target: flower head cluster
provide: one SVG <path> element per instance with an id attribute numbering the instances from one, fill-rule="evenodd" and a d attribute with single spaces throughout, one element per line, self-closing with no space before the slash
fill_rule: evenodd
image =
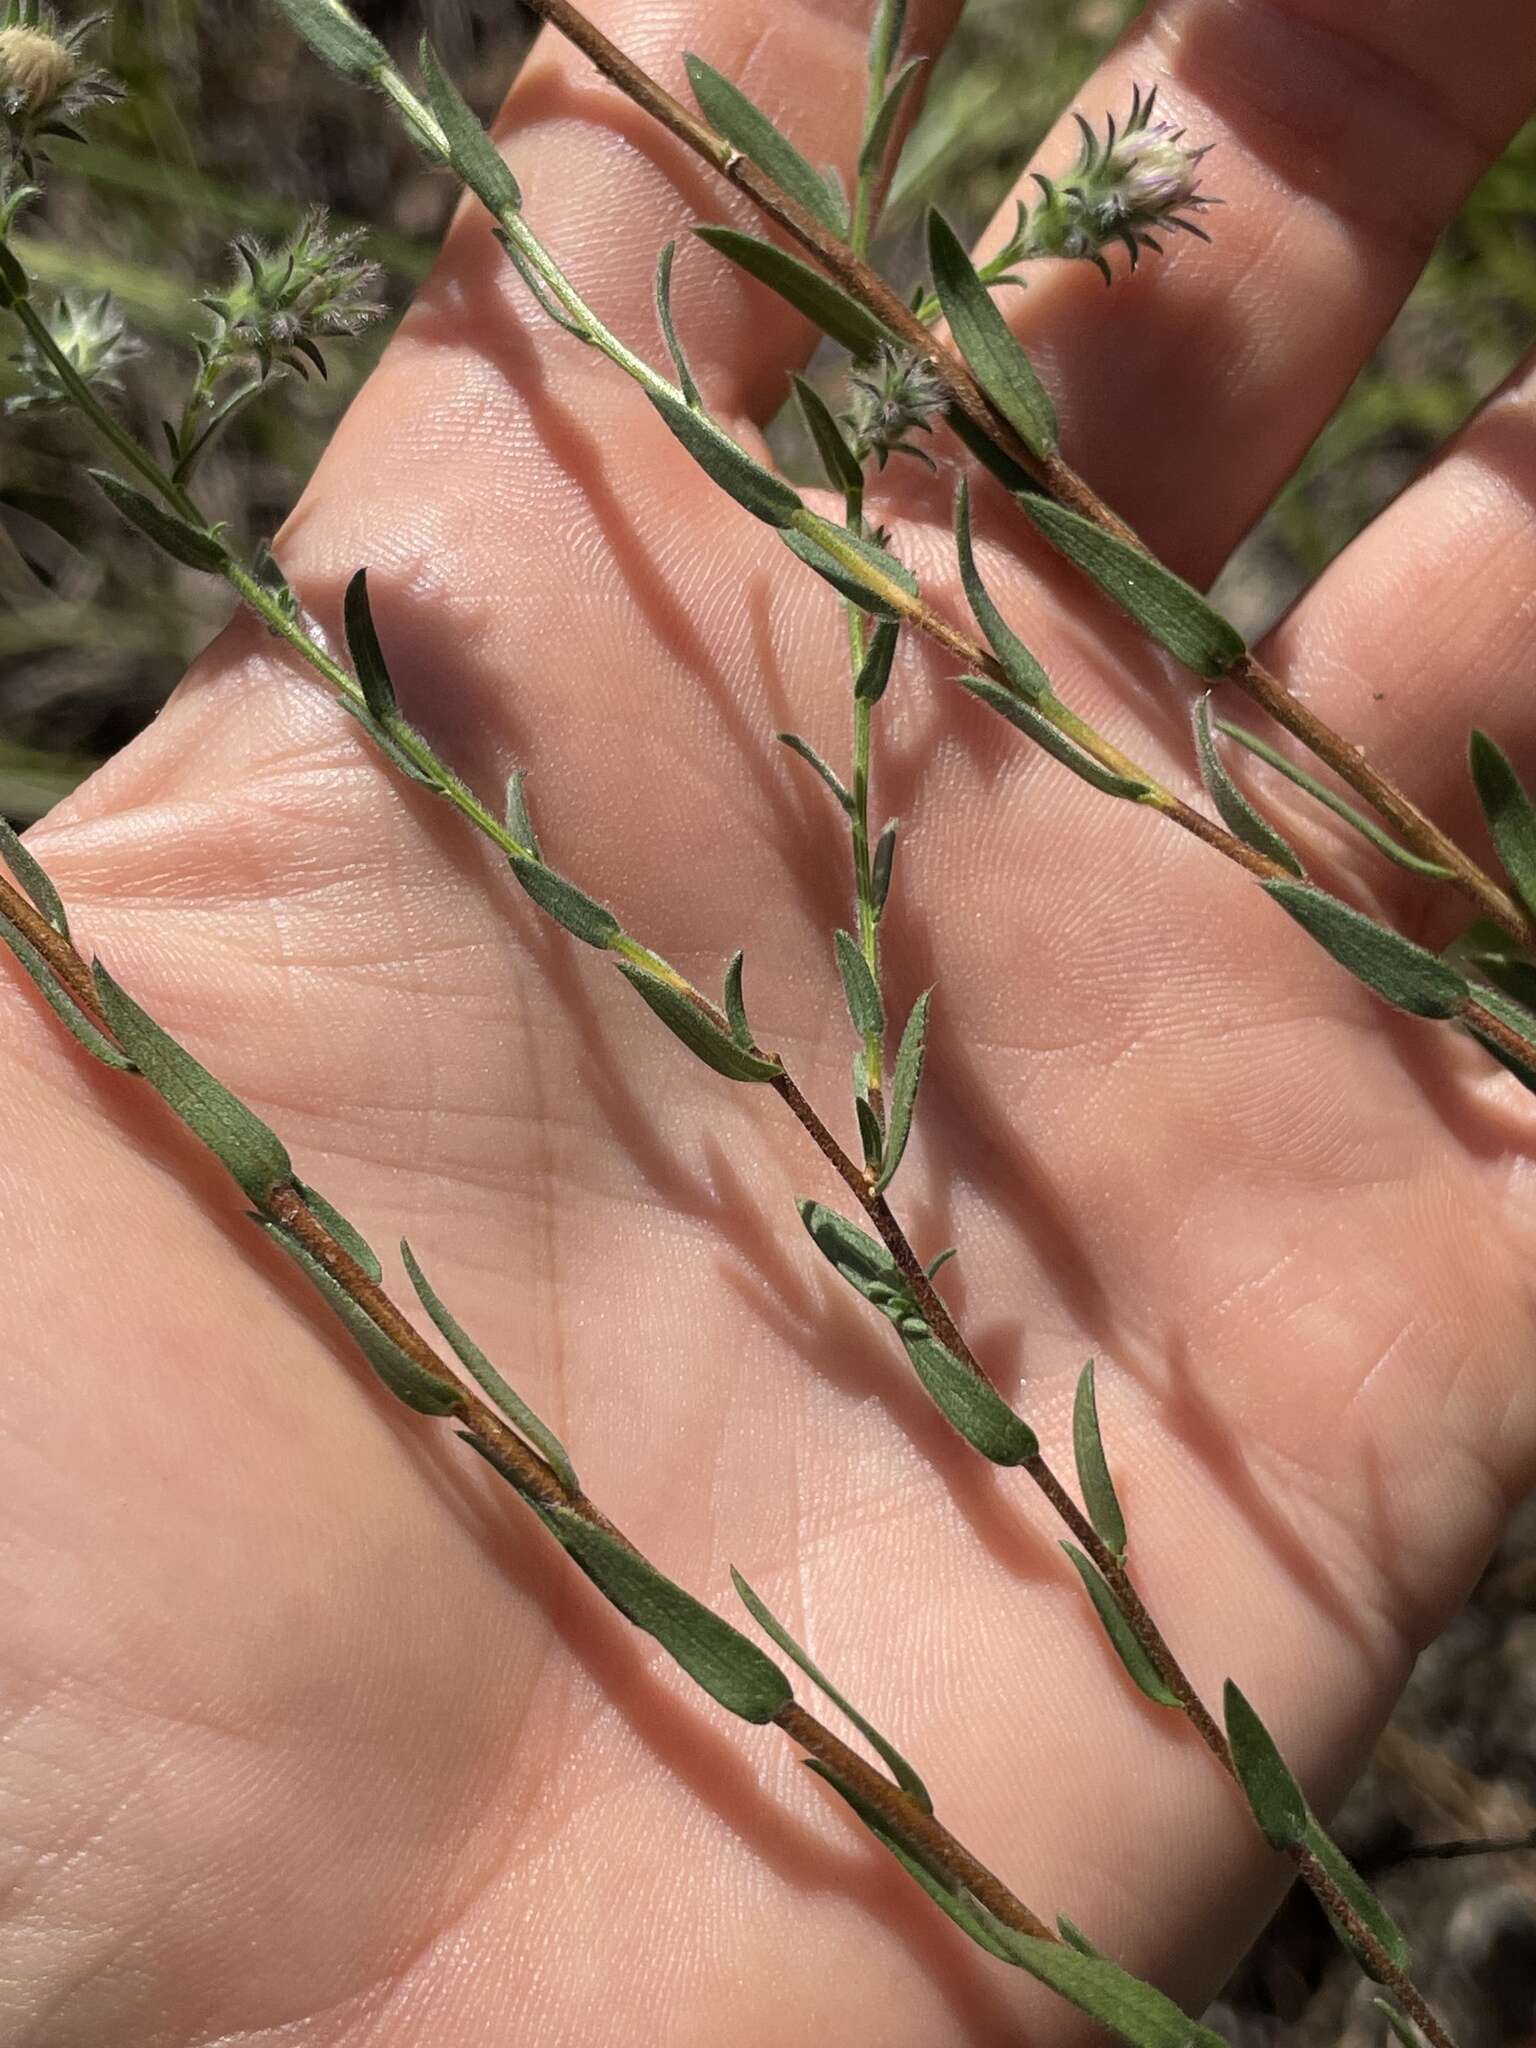
<path id="1" fill-rule="evenodd" d="M 142 344 L 126 333 L 111 294 L 62 293 L 46 320 L 51 339 L 81 380 L 97 391 L 120 395 L 122 366 L 143 352 Z M 21 389 L 6 401 L 6 412 L 17 413 L 68 402 L 71 397 L 55 364 L 29 336 L 10 359 L 19 376 Z"/>
<path id="2" fill-rule="evenodd" d="M 118 97 L 120 89 L 110 75 L 89 61 L 83 46 L 105 17 L 96 14 L 66 28 L 47 0 L 0 0 L 0 108 L 13 150 L 25 154 L 35 138 L 55 134 L 73 135 L 72 123 L 92 107 Z"/>
<path id="3" fill-rule="evenodd" d="M 929 361 L 905 347 L 882 341 L 874 357 L 850 373 L 850 396 L 842 417 L 848 429 L 855 455 L 861 462 L 873 453 L 882 469 L 891 453 L 905 454 L 932 465 L 927 453 L 908 438 L 915 432 L 931 433 L 933 418 L 945 404 L 945 394 Z"/>
<path id="4" fill-rule="evenodd" d="M 199 341 L 199 394 L 207 399 L 218 376 L 239 360 L 254 358 L 264 379 L 280 364 L 307 375 L 306 362 L 325 374 L 325 364 L 318 345 L 321 339 L 353 336 L 381 315 L 384 307 L 369 297 L 379 278 L 378 266 L 363 257 L 361 231 L 329 232 L 323 209 L 309 212 L 289 237 L 272 249 L 249 235 L 235 241 L 236 275 L 226 289 L 206 295 L 201 302 L 214 315 L 214 332 Z"/>
<path id="5" fill-rule="evenodd" d="M 1110 243 L 1122 244 L 1134 268 L 1144 247 L 1161 252 L 1157 234 L 1172 229 L 1207 239 L 1192 214 L 1220 202 L 1199 191 L 1200 163 L 1211 145 L 1193 149 L 1183 143 L 1184 130 L 1154 117 L 1156 87 L 1144 96 L 1134 88 L 1131 111 L 1122 128 L 1109 116 L 1102 139 L 1081 115 L 1075 116 L 1083 141 L 1072 171 L 1058 181 L 1035 173 L 1042 197 L 1032 212 L 1021 210 L 1018 230 L 1000 264 L 1045 254 L 1093 260 L 1108 280 L 1110 273 L 1103 252 Z"/>

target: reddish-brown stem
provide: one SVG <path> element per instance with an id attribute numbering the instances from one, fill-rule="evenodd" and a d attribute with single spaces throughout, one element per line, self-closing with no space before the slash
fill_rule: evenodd
<path id="1" fill-rule="evenodd" d="M 865 262 L 771 178 L 685 107 L 567 0 L 527 0 L 532 9 L 576 46 L 615 86 L 747 196 L 755 206 L 809 252 L 835 281 L 893 335 L 930 363 L 949 401 L 980 432 L 1061 503 L 1104 531 L 1152 556 L 1138 535 L 1058 453 L 1040 459 L 994 406 L 965 361 L 917 317 L 912 308 Z M 1372 806 L 1417 854 L 1447 869 L 1454 882 L 1482 913 L 1523 944 L 1536 938 L 1531 920 L 1509 894 L 1354 746 L 1308 708 L 1252 652 L 1243 652 L 1224 675 Z"/>

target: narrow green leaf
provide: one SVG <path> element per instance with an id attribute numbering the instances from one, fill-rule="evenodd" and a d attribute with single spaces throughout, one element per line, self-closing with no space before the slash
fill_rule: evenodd
<path id="1" fill-rule="evenodd" d="M 871 875 L 872 906 L 878 919 L 882 914 L 889 894 L 893 862 L 900 822 L 898 818 L 892 818 L 881 831 L 873 853 Z"/>
<path id="2" fill-rule="evenodd" d="M 168 511 L 109 471 L 93 469 L 88 472 L 115 508 L 165 553 L 187 566 L 205 573 L 221 574 L 228 559 L 225 548 L 213 534 L 201 531 Z"/>
<path id="3" fill-rule="evenodd" d="M 733 956 L 727 968 L 724 986 L 724 1007 L 733 1040 L 741 1049 L 750 1051 L 754 1042 L 744 1005 L 743 988 L 744 953 L 738 950 Z"/>
<path id="4" fill-rule="evenodd" d="M 92 966 L 104 1011 L 115 1036 L 136 1067 L 173 1110 L 223 1162 L 249 1198 L 260 1207 L 276 1188 L 292 1181 L 291 1161 L 277 1135 L 146 1014 L 97 961 Z"/>
<path id="5" fill-rule="evenodd" d="M 1201 779 L 1223 821 L 1238 839 L 1283 866 L 1300 879 L 1304 873 L 1300 860 L 1283 836 L 1257 811 L 1233 780 L 1220 759 L 1212 733 L 1209 695 L 1201 696 L 1194 709 L 1193 721 Z"/>
<path id="6" fill-rule="evenodd" d="M 939 1272 L 945 1265 L 958 1256 L 958 1247 L 952 1246 L 940 1251 L 927 1265 L 925 1269 L 930 1281 L 934 1280 Z"/>
<path id="7" fill-rule="evenodd" d="M 386 50 L 338 0 L 276 0 L 280 8 L 307 43 L 337 71 L 360 82 L 371 84 L 389 61 Z"/>
<path id="8" fill-rule="evenodd" d="M 1221 2036 L 1187 2016 L 1170 1998 L 1100 1955 L 1087 1953 L 1070 1944 L 1016 1933 L 992 1921 L 1009 1959 L 1134 2048 L 1224 2048 Z"/>
<path id="9" fill-rule="evenodd" d="M 492 233 L 516 271 L 525 287 L 548 319 L 583 344 L 591 344 L 593 338 L 588 328 L 573 316 L 557 301 L 520 246 L 505 230 L 497 229 Z"/>
<path id="10" fill-rule="evenodd" d="M 1141 626 L 1183 664 L 1211 680 L 1223 675 L 1245 653 L 1244 637 L 1186 582 L 1134 545 L 1100 529 L 1087 519 L 1039 495 L 1020 495 L 1018 502 L 1056 549 L 1092 579 Z"/>
<path id="11" fill-rule="evenodd" d="M 1477 1003 L 1496 1017 L 1530 1047 L 1530 1059 L 1518 1058 L 1470 1018 L 1466 1019 L 1468 1030 L 1499 1062 L 1528 1088 L 1536 1093 L 1536 1016 L 1524 1005 L 1509 998 L 1501 990 L 1478 987 L 1471 992 Z"/>
<path id="12" fill-rule="evenodd" d="M 933 1813 L 932 1801 L 922 1780 L 897 1749 L 838 1690 L 764 1603 L 737 1569 L 732 1567 L 731 1577 L 739 1597 L 765 1633 L 794 1662 L 863 1735 L 886 1764 L 899 1788 L 927 1813 Z"/>
<path id="13" fill-rule="evenodd" d="M 1001 1466 L 1018 1466 L 1037 1456 L 1039 1447 L 1035 1434 L 998 1393 L 926 1330 L 920 1336 L 903 1324 L 898 1324 L 898 1332 L 919 1380 L 947 1421 L 977 1450 L 990 1461 Z"/>
<path id="14" fill-rule="evenodd" d="M 614 940 L 623 936 L 622 927 L 611 911 L 537 859 L 508 854 L 508 862 L 518 882 L 537 905 L 577 939 L 600 950 L 607 950 Z"/>
<path id="15" fill-rule="evenodd" d="M 365 706 L 346 699 L 340 699 L 341 708 L 357 722 L 368 736 L 371 743 L 397 771 L 409 780 L 438 794 L 442 793 L 438 782 L 407 754 L 396 733 L 411 730 L 396 711 L 388 727 Z"/>
<path id="16" fill-rule="evenodd" d="M 647 395 L 670 429 L 705 473 L 747 511 L 771 526 L 782 528 L 804 507 L 797 493 L 743 451 L 715 422 L 669 394 L 649 390 Z"/>
<path id="17" fill-rule="evenodd" d="M 673 240 L 664 245 L 658 257 L 654 291 L 658 322 L 686 402 L 690 408 L 697 410 L 702 406 L 701 396 L 675 328 L 670 301 L 671 278 L 676 246 Z"/>
<path id="18" fill-rule="evenodd" d="M 433 1323 L 463 1365 L 527 1443 L 543 1458 L 571 1493 L 581 1491 L 574 1468 L 562 1443 L 496 1370 L 480 1348 L 470 1338 L 427 1281 L 407 1241 L 401 1239 L 401 1256 L 412 1285 Z"/>
<path id="19" fill-rule="evenodd" d="M 800 736 L 790 732 L 782 732 L 777 735 L 779 741 L 809 765 L 823 781 L 843 810 L 852 815 L 853 801 L 850 793 L 823 757 Z"/>
<path id="20" fill-rule="evenodd" d="M 863 471 L 834 416 L 819 392 L 802 377 L 794 374 L 792 381 L 801 415 L 817 452 L 830 488 L 845 493 L 859 493 L 863 487 Z"/>
<path id="21" fill-rule="evenodd" d="M 10 949 L 60 1021 L 82 1047 L 105 1065 L 117 1071 L 134 1072 L 133 1062 L 118 1051 L 78 1006 L 42 955 L 22 932 L 0 916 L 0 939 Z"/>
<path id="22" fill-rule="evenodd" d="M 959 351 L 989 399 L 1038 459 L 1048 457 L 1056 446 L 1058 431 L 1054 406 L 1023 349 L 981 281 L 963 245 L 937 209 L 929 209 L 927 229 L 929 262 L 935 293 Z"/>
<path id="23" fill-rule="evenodd" d="M 1440 880 L 1451 879 L 1451 871 L 1439 864 L 1424 859 L 1398 844 L 1370 817 L 1250 730 L 1220 718 L 1213 721 L 1216 730 L 1244 747 L 1353 828 L 1394 863 L 1413 873 Z"/>
<path id="24" fill-rule="evenodd" d="M 819 271 L 778 246 L 748 232 L 722 225 L 698 224 L 692 230 L 698 238 L 778 296 L 859 362 L 873 355 L 887 331 L 866 309 Z"/>
<path id="25" fill-rule="evenodd" d="M 968 482 L 962 477 L 954 498 L 954 531 L 963 587 L 972 612 L 1013 687 L 1033 702 L 1052 694 L 1046 671 L 1003 618 L 982 581 L 974 557 Z"/>
<path id="26" fill-rule="evenodd" d="M 25 269 L 3 238 L 0 238 L 0 308 L 11 309 L 30 298 L 30 281 Z"/>
<path id="27" fill-rule="evenodd" d="M 854 684 L 854 701 L 874 704 L 881 699 L 888 685 L 900 629 L 895 623 L 885 621 L 876 626 Z"/>
<path id="28" fill-rule="evenodd" d="M 374 623 L 367 588 L 367 568 L 359 568 L 347 584 L 344 601 L 344 630 L 346 642 L 367 707 L 375 722 L 387 732 L 389 723 L 397 714 L 396 696 Z"/>
<path id="29" fill-rule="evenodd" d="M 966 674 L 958 679 L 962 687 L 992 708 L 1078 777 L 1106 795 L 1137 802 L 1146 794 L 1148 785 L 1118 775 L 1100 765 L 1058 730 L 1039 709 L 991 678 Z"/>
<path id="30" fill-rule="evenodd" d="M 1057 1927 L 1063 1941 L 1080 1953 L 1095 1958 L 1102 1957 L 1102 1952 L 1089 1939 L 1078 1926 L 1064 1914 L 1057 1914 Z"/>
<path id="31" fill-rule="evenodd" d="M 854 1102 L 864 1164 L 871 1173 L 879 1173 L 885 1141 L 884 1129 L 867 1095 L 867 1070 L 862 1049 L 855 1059 L 855 1089 Z"/>
<path id="32" fill-rule="evenodd" d="M 1489 736 L 1475 729 L 1470 737 L 1470 765 L 1478 798 L 1505 869 L 1526 908 L 1536 914 L 1536 808 L 1507 756 Z"/>
<path id="33" fill-rule="evenodd" d="M 891 1853 L 907 1873 L 974 1943 L 999 1960 L 1015 1960 L 991 1930 L 997 1924 L 966 1892 L 954 1890 L 940 1872 L 929 1867 L 890 1833 L 882 1818 L 855 1788 L 844 1781 L 834 1770 L 815 1759 L 806 1758 L 806 1768 L 832 1788 L 842 1798 L 869 1832 Z"/>
<path id="34" fill-rule="evenodd" d="M 987 436 L 958 405 L 950 404 L 945 407 L 943 417 L 945 424 L 979 464 L 1013 493 L 1028 495 L 1037 492 L 1039 488 L 1031 474 Z"/>
<path id="35" fill-rule="evenodd" d="M 740 1082 L 766 1082 L 776 1079 L 783 1070 L 778 1063 L 744 1049 L 726 1032 L 721 1030 L 685 993 L 652 972 L 620 958 L 614 963 L 660 1020 L 700 1061 L 725 1078 Z"/>
<path id="36" fill-rule="evenodd" d="M 694 95 L 704 115 L 731 145 L 786 191 L 832 234 L 842 239 L 847 233 L 847 218 L 817 171 L 771 121 L 737 86 L 693 53 L 685 53 L 684 61 Z"/>
<path id="37" fill-rule="evenodd" d="M 1458 936 L 1444 955 L 1456 967 L 1466 966 L 1526 1010 L 1536 1012 L 1536 962 L 1499 926 L 1490 919 L 1478 919 Z"/>
<path id="38" fill-rule="evenodd" d="M 897 1055 L 889 1096 L 886 1141 L 881 1170 L 873 1192 L 881 1195 L 891 1183 L 900 1164 L 907 1144 L 925 1057 L 927 1028 L 932 990 L 919 996 L 908 1018 Z"/>
<path id="39" fill-rule="evenodd" d="M 847 932 L 838 929 L 834 936 L 835 954 L 852 1022 L 860 1036 L 883 1035 L 885 1028 L 884 1007 L 878 986 L 858 945 Z"/>
<path id="40" fill-rule="evenodd" d="M 376 1254 L 356 1227 L 317 1191 L 294 1176 L 294 1185 L 306 1204 L 334 1238 L 375 1283 L 382 1282 L 382 1268 Z"/>
<path id="41" fill-rule="evenodd" d="M 69 938 L 67 916 L 61 898 L 48 875 L 7 821 L 0 816 L 0 855 L 33 905 L 60 936 Z"/>
<path id="42" fill-rule="evenodd" d="M 455 171 L 494 216 L 521 210 L 521 195 L 516 179 L 479 120 L 444 69 L 429 40 L 424 36 L 419 43 L 419 58 L 429 103 L 446 137 Z"/>
<path id="43" fill-rule="evenodd" d="M 1280 1851 L 1306 1839 L 1309 1817 L 1305 1797 L 1261 1719 L 1233 1680 L 1227 1679 L 1224 1689 L 1224 1719 L 1236 1771 L 1257 1823 L 1272 1847 Z"/>
<path id="44" fill-rule="evenodd" d="M 1322 1866 L 1353 1912 L 1400 1971 L 1412 1969 L 1412 1953 L 1407 1939 L 1368 1886 L 1309 1810 L 1305 1844 Z M 1385 1981 L 1379 1965 L 1330 1912 L 1329 1916 L 1337 1934 L 1364 1971 L 1376 1981 Z"/>
<path id="45" fill-rule="evenodd" d="M 1303 883 L 1275 881 L 1261 884 L 1274 900 L 1353 975 L 1398 1009 L 1427 1018 L 1452 1017 L 1471 992 L 1467 981 L 1432 953 L 1314 887 Z"/>
<path id="46" fill-rule="evenodd" d="M 542 860 L 541 849 L 532 822 L 525 795 L 526 772 L 518 769 L 509 776 L 506 790 L 505 819 L 508 831 L 535 860 Z"/>
<path id="47" fill-rule="evenodd" d="M 1419 2034 L 1408 2019 L 1389 1998 L 1377 1997 L 1371 2002 L 1386 2018 L 1391 2032 L 1404 2048 L 1423 2048 L 1423 2043 Z"/>
<path id="48" fill-rule="evenodd" d="M 801 1219 L 814 1243 L 835 1270 L 861 1295 L 893 1319 L 916 1311 L 899 1269 L 883 1246 L 834 1210 L 807 1199 L 798 1204 Z"/>
<path id="49" fill-rule="evenodd" d="M 891 138 L 904 103 L 924 67 L 925 59 L 915 56 L 907 62 L 891 81 L 868 128 L 861 148 L 858 167 L 861 176 L 877 177 L 883 169 Z"/>
<path id="50" fill-rule="evenodd" d="M 1112 1645 L 1131 1679 L 1152 1703 L 1180 1711 L 1181 1703 L 1159 1674 L 1149 1655 L 1136 1638 L 1112 1589 L 1097 1568 L 1082 1551 L 1072 1544 L 1063 1542 L 1062 1547 L 1080 1575 Z"/>
<path id="51" fill-rule="evenodd" d="M 751 1723 L 766 1723 L 792 1701 L 794 1691 L 785 1675 L 754 1643 L 613 1536 L 568 1509 L 539 1507 L 540 1516 L 565 1549 L 581 1564 L 596 1585 L 637 1626 L 657 1640 L 687 1674 L 728 1711 Z"/>
<path id="52" fill-rule="evenodd" d="M 1076 1468 L 1089 1520 L 1100 1539 L 1117 1558 L 1124 1558 L 1127 1544 L 1126 1526 L 1104 1452 L 1097 1411 L 1094 1361 L 1087 1361 L 1079 1378 L 1074 1404 L 1073 1435 Z"/>
<path id="53" fill-rule="evenodd" d="M 898 621 L 904 616 L 896 602 L 883 594 L 877 583 L 891 584 L 911 598 L 918 595 L 918 584 L 909 569 L 877 544 L 823 519 L 803 507 L 793 530 L 782 533 L 785 544 L 845 597 L 876 619 Z"/>
<path id="54" fill-rule="evenodd" d="M 451 1380 L 428 1371 L 390 1338 L 289 1231 L 260 1214 L 253 1219 L 300 1267 L 348 1330 L 382 1383 L 404 1404 L 427 1416 L 461 1412 L 464 1398 Z"/>

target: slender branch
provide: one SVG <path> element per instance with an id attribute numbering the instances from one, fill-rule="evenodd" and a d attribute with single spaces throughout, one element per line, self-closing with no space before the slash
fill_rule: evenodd
<path id="1" fill-rule="evenodd" d="M 266 1219 L 292 1235 L 375 1327 L 425 1372 L 454 1386 L 457 1403 L 446 1419 L 462 1425 L 515 1477 L 516 1490 L 539 1506 L 574 1513 L 643 1558 L 644 1552 L 579 1489 L 571 1487 L 479 1394 L 456 1376 L 386 1293 L 317 1215 L 294 1181 L 275 1187 L 259 1206 Z M 783 1734 L 859 1794 L 892 1836 L 957 1890 L 969 1891 L 1009 1929 L 1054 1942 L 1056 1934 L 937 1820 L 798 1703 L 791 1701 L 772 1718 Z M 86 962 L 11 883 L 0 874 L 0 915 L 24 934 L 96 1029 L 113 1045 L 117 1042 Z"/>
<path id="2" fill-rule="evenodd" d="M 1039 459 L 992 404 L 967 363 L 920 319 L 867 262 L 725 139 L 684 107 L 567 0 L 527 0 L 530 7 L 576 46 L 615 86 L 727 179 L 814 257 L 832 277 L 891 333 L 930 363 L 950 402 L 985 436 L 1061 503 L 1107 533 L 1152 555 L 1132 528 L 1057 453 Z M 1531 920 L 1504 889 L 1354 746 L 1309 708 L 1250 651 L 1242 653 L 1224 675 L 1370 804 L 1421 857 L 1449 870 L 1456 887 L 1512 936 L 1528 944 L 1536 934 Z"/>

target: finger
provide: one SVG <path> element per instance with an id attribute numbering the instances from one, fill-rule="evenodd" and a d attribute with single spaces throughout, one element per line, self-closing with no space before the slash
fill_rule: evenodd
<path id="1" fill-rule="evenodd" d="M 1272 660 L 1296 693 L 1365 746 L 1368 755 L 1496 873 L 1467 765 L 1468 735 L 1474 725 L 1486 729 L 1505 748 L 1529 785 L 1536 786 L 1536 706 L 1530 683 L 1536 664 L 1536 609 L 1528 595 L 1536 585 L 1536 360 L 1534 354 L 1452 443 L 1431 471 L 1390 507 L 1348 548 L 1271 638 Z M 1363 853 L 1351 834 L 1347 850 L 1395 910 L 1426 905 L 1425 884 Z M 1443 913 L 1466 923 L 1456 899 L 1441 891 Z"/>
<path id="2" fill-rule="evenodd" d="M 763 230 L 754 208 L 594 71 L 588 60 L 550 30 L 540 38 L 494 129 L 524 188 L 529 220 L 581 283 L 606 321 L 644 350 L 655 333 L 652 299 L 657 251 L 699 219 Z M 682 58 L 691 50 L 741 87 L 817 168 L 834 166 L 850 189 L 859 148 L 867 74 L 868 0 L 726 5 L 701 0 L 663 9 L 613 0 L 587 10 L 600 28 L 686 105 L 693 103 Z M 765 417 L 782 401 L 784 376 L 811 352 L 815 331 L 780 299 L 701 246 L 680 247 L 673 301 L 686 347 L 712 405 L 724 411 Z M 933 59 L 959 10 L 960 0 L 914 0 L 908 11 L 902 54 Z M 466 219 L 457 230 L 477 264 L 503 264 L 481 221 Z"/>
<path id="3" fill-rule="evenodd" d="M 1181 572 L 1206 582 L 1294 467 L 1410 290 L 1437 233 L 1536 98 L 1536 48 L 1527 0 L 1424 0 L 1414 6 L 1362 0 L 1164 0 L 1140 19 L 1076 102 L 1102 135 L 1106 113 L 1126 114 L 1133 83 L 1158 89 L 1158 111 L 1194 145 L 1215 145 L 1200 167 L 1202 188 L 1225 203 L 1203 217 L 1212 245 L 1175 232 L 1129 276 L 1123 251 L 1111 250 L 1112 290 L 1083 262 L 1028 265 L 1029 290 L 1005 292 L 1002 302 L 1058 401 L 1066 456 Z M 1040 150 L 1038 168 L 1058 175 L 1073 161 L 1078 132 L 1064 123 Z M 998 246 L 1014 222 L 1010 203 L 981 242 L 983 253 Z"/>

